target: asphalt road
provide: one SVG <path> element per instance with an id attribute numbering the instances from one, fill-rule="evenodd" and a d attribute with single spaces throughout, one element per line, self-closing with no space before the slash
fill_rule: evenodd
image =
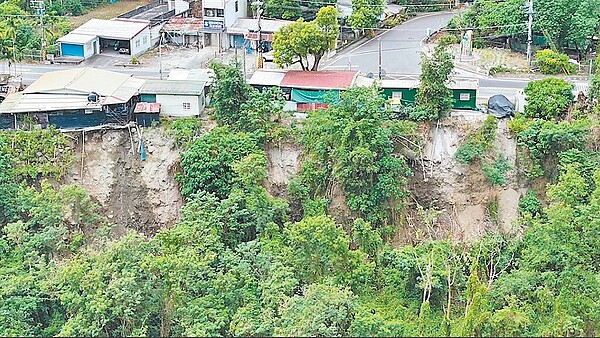
<path id="1" fill-rule="evenodd" d="M 379 39 L 381 39 L 381 62 L 383 70 L 389 75 L 399 74 L 406 75 L 420 75 L 420 54 L 422 50 L 422 42 L 427 36 L 427 28 L 431 29 L 432 32 L 444 27 L 454 13 L 448 12 L 427 14 L 416 17 L 390 30 L 384 32 L 377 37 L 338 55 L 324 67 L 324 69 L 335 70 L 350 69 L 377 75 L 379 64 Z"/>

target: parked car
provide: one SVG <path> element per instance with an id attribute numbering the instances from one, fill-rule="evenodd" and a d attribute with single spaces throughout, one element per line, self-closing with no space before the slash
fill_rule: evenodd
<path id="1" fill-rule="evenodd" d="M 263 62 L 274 62 L 274 50 L 272 50 L 270 51 L 262 54 Z"/>
<path id="2" fill-rule="evenodd" d="M 120 48 L 119 51 L 120 54 L 128 54 L 130 53 L 129 48 Z"/>

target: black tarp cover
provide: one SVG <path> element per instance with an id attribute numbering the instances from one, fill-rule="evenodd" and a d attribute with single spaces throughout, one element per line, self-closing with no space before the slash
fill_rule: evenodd
<path id="1" fill-rule="evenodd" d="M 498 118 L 501 118 L 509 116 L 514 116 L 515 107 L 513 103 L 508 100 L 504 95 L 495 95 L 489 98 L 488 103 L 488 113 Z"/>

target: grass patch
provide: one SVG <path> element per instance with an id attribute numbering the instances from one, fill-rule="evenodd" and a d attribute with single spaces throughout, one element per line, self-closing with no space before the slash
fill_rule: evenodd
<path id="1" fill-rule="evenodd" d="M 73 29 L 74 29 L 93 18 L 98 19 L 111 19 L 116 17 L 121 14 L 125 13 L 136 8 L 153 2 L 152 0 L 121 0 L 123 1 L 118 1 L 112 4 L 104 4 L 90 11 L 83 15 L 79 16 L 74 16 L 68 19 Z"/>

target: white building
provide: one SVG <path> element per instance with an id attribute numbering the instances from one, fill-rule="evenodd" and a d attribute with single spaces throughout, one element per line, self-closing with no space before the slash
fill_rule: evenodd
<path id="1" fill-rule="evenodd" d="M 160 114 L 176 117 L 181 117 L 198 116 L 203 113 L 206 102 L 204 92 L 205 83 L 200 81 L 164 80 L 147 80 L 140 90 L 140 97 L 142 102 L 160 103 Z"/>
<path id="2" fill-rule="evenodd" d="M 86 59 L 96 54 L 103 53 L 116 53 L 127 54 L 133 56 L 138 56 L 151 48 L 150 23 L 146 20 L 122 19 L 103 20 L 97 19 L 92 19 L 87 22 L 66 35 L 57 40 L 60 45 L 60 52 L 62 56 L 80 57 Z"/>
<path id="3" fill-rule="evenodd" d="M 224 49 L 234 46 L 229 44 L 224 33 L 240 18 L 246 17 L 248 12 L 248 4 L 247 0 L 204 0 L 202 4 L 203 6 L 203 16 L 204 24 L 205 44 L 216 45 L 223 49 Z"/>

